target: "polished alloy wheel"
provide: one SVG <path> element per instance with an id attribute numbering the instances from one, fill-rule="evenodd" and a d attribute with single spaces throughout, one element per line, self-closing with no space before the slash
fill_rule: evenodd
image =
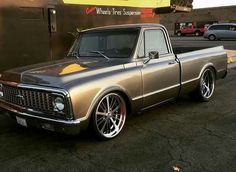
<path id="1" fill-rule="evenodd" d="M 123 127 L 125 122 L 127 110 L 126 109 L 126 105 L 124 99 L 118 94 L 114 93 L 110 93 L 103 97 L 98 104 L 94 116 L 96 130 L 100 136 L 100 137 L 109 139 L 114 137 L 119 134 Z"/>
<path id="2" fill-rule="evenodd" d="M 215 87 L 215 80 L 213 72 L 211 69 L 206 69 L 202 75 L 200 83 L 200 88 L 201 94 L 204 99 L 209 99 L 212 95 L 214 91 Z"/>

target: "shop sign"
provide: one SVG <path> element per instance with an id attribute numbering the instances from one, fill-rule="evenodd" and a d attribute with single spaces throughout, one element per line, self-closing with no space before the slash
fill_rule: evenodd
<path id="1" fill-rule="evenodd" d="M 134 16 L 149 17 L 153 17 L 153 9 L 147 8 L 142 9 L 138 8 L 128 8 L 110 7 L 88 7 L 85 9 L 85 13 L 88 15 L 93 15 L 91 14 L 100 15 L 106 15 L 123 16 Z"/>

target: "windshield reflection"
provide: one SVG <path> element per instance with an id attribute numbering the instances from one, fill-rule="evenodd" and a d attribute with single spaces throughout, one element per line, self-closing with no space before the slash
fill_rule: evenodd
<path id="1" fill-rule="evenodd" d="M 139 29 L 135 28 L 135 29 L 131 28 L 133 29 L 124 29 L 114 30 L 92 31 L 88 31 L 80 34 L 79 38 L 76 40 L 71 50 L 68 55 L 68 56 L 72 56 L 76 55 L 77 59 L 79 57 L 101 57 L 109 59 L 110 58 L 127 58 L 131 57 L 132 54 L 136 45 L 139 32 Z M 94 52 L 98 52 L 99 53 L 94 53 Z"/>

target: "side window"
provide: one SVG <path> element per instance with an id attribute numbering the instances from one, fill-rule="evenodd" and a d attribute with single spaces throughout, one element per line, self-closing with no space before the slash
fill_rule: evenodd
<path id="1" fill-rule="evenodd" d="M 218 30 L 230 30 L 230 27 L 227 25 L 219 25 L 218 28 Z"/>
<path id="2" fill-rule="evenodd" d="M 230 26 L 230 30 L 232 31 L 236 31 L 236 26 L 232 26 L 234 25 Z"/>
<path id="3" fill-rule="evenodd" d="M 144 50 L 144 39 L 143 37 L 139 50 L 138 57 L 140 58 L 144 58 L 145 57 Z"/>
<path id="4" fill-rule="evenodd" d="M 212 26 L 208 29 L 211 30 L 217 30 L 217 26 Z"/>
<path id="5" fill-rule="evenodd" d="M 144 34 L 144 37 L 145 57 L 148 57 L 149 52 L 154 51 L 158 51 L 160 55 L 166 54 L 170 53 L 168 51 L 166 40 L 164 34 L 162 30 L 146 30 Z"/>

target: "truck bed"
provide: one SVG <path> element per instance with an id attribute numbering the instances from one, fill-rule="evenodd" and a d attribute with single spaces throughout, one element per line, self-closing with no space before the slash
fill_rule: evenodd
<path id="1" fill-rule="evenodd" d="M 189 52 L 205 49 L 210 48 L 212 47 L 173 47 L 173 50 L 175 54 L 180 54 Z"/>
<path id="2" fill-rule="evenodd" d="M 179 48 L 178 51 L 183 53 L 177 54 L 177 58 L 179 59 L 181 68 L 181 77 L 182 91 L 184 92 L 188 92 L 188 89 L 192 87 L 193 85 L 197 85 L 197 83 L 201 75 L 202 69 L 204 69 L 209 66 L 211 66 L 214 68 L 215 74 L 216 79 L 222 78 L 226 75 L 227 71 L 227 56 L 226 51 L 225 51 L 223 46 L 219 46 L 217 47 L 201 49 L 196 48 L 195 51 L 184 51 L 186 52 L 184 53 Z M 191 82 L 191 86 L 189 85 Z M 192 50 L 193 46 L 191 49 Z"/>

